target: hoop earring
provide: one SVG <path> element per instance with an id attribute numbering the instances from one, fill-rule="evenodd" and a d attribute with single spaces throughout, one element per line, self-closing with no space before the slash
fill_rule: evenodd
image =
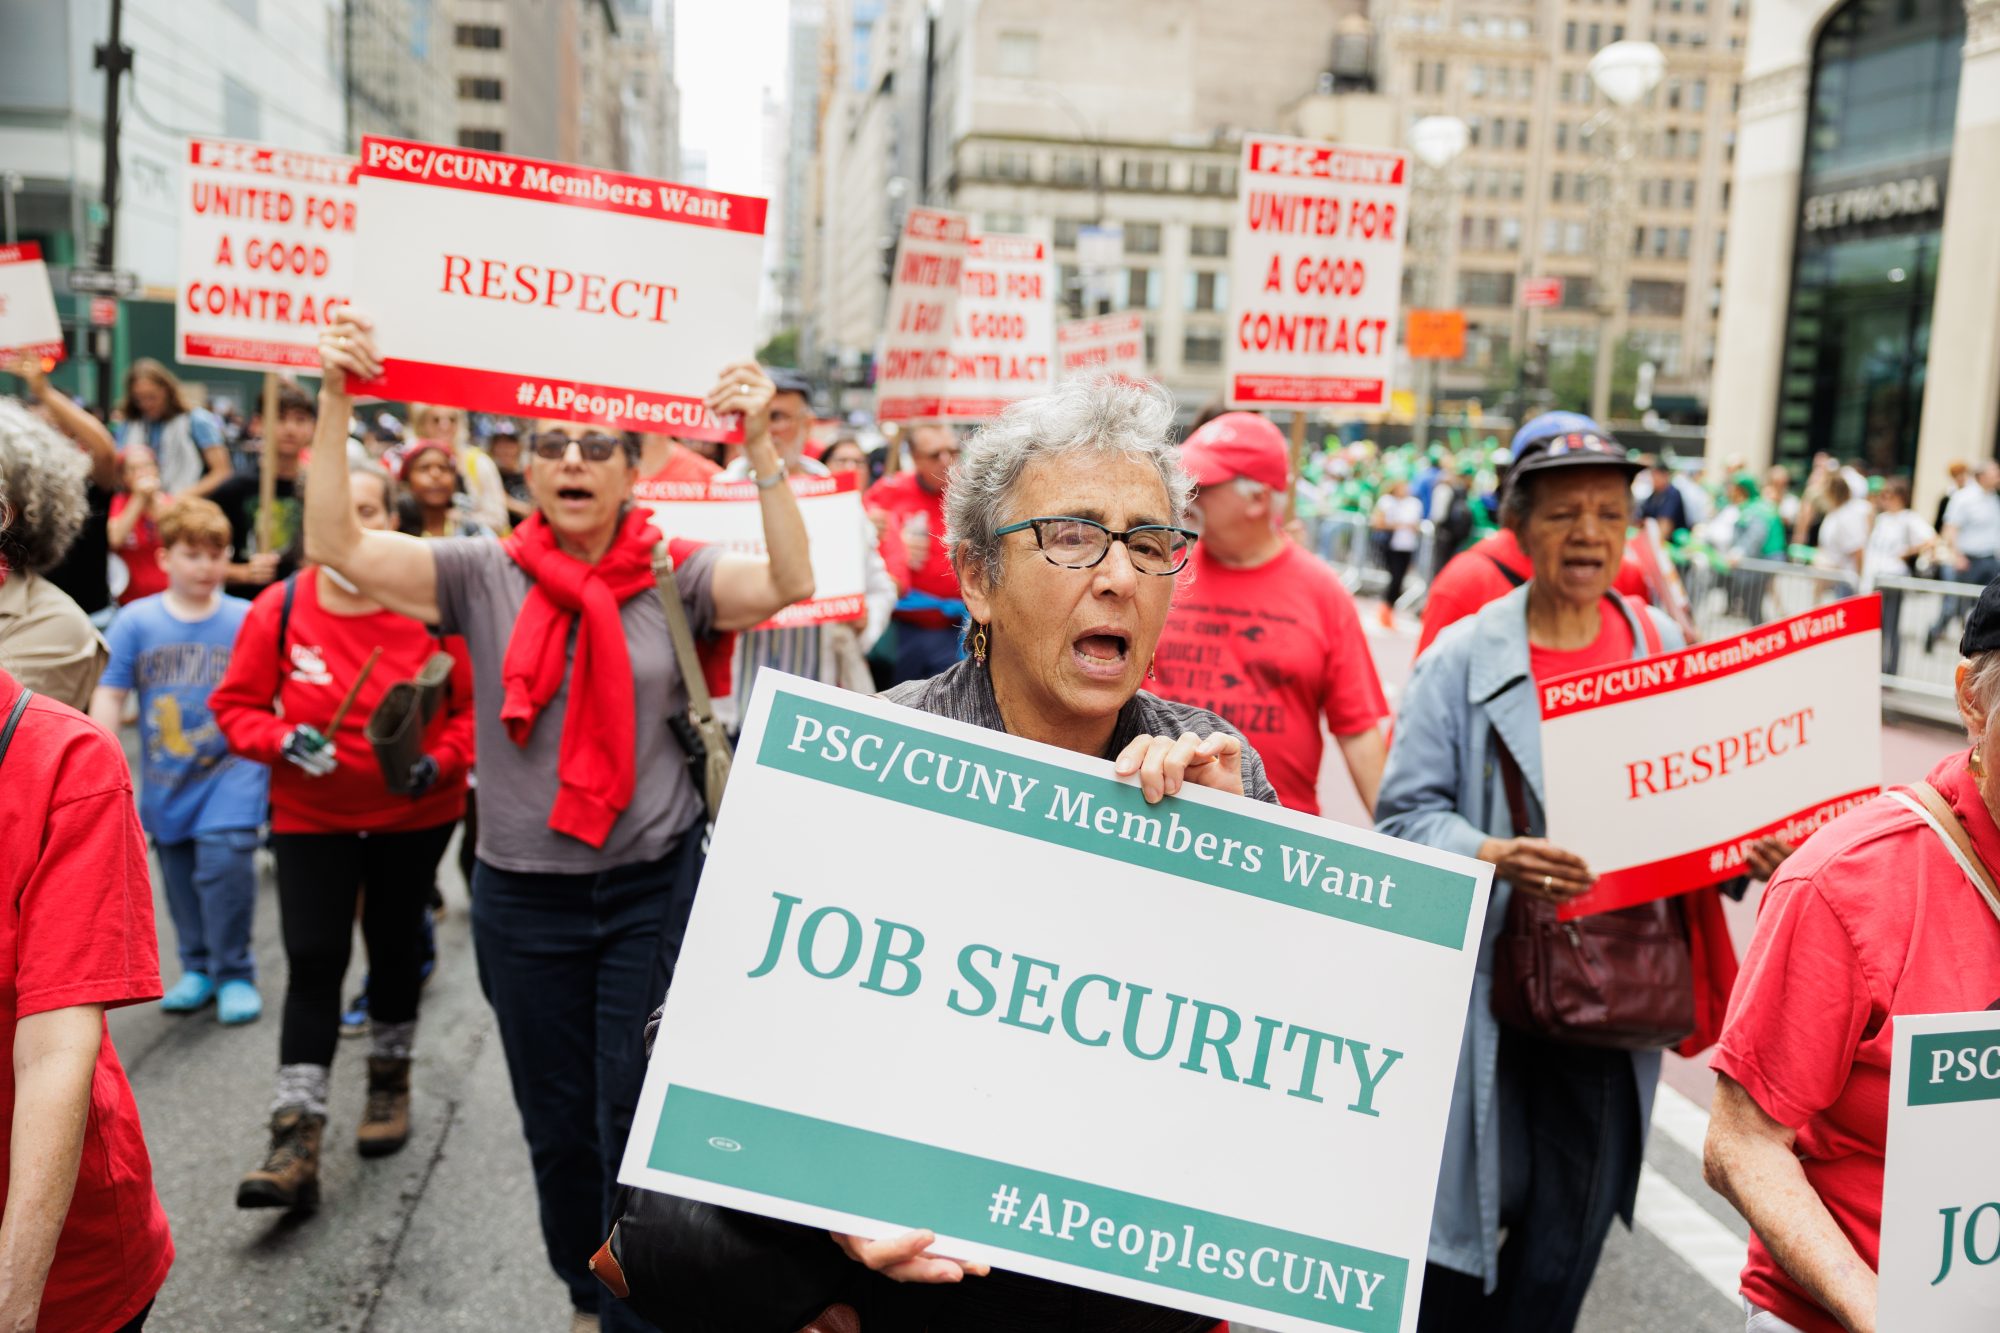
<path id="1" fill-rule="evenodd" d="M 971 641 L 972 654 L 978 666 L 984 667 L 987 659 L 988 635 L 986 627 L 983 623 L 976 625 Z"/>

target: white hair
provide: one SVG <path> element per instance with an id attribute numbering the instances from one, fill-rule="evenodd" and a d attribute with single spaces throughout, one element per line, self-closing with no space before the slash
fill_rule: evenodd
<path id="1" fill-rule="evenodd" d="M 1023 516 L 1008 513 L 1013 491 L 1027 467 L 1039 459 L 1080 455 L 1123 457 L 1148 464 L 1157 471 L 1169 501 L 1168 523 L 1182 524 L 1194 485 L 1179 464 L 1177 447 L 1169 440 L 1174 409 L 1172 396 L 1158 385 L 1111 374 L 1064 381 L 1049 393 L 1013 403 L 969 440 L 951 474 L 945 505 L 947 546 L 961 568 L 979 564 L 991 585 L 999 582 L 1001 563 L 997 529 Z"/>
<path id="2" fill-rule="evenodd" d="M 61 561 L 87 516 L 86 484 L 91 465 L 85 454 L 72 442 L 14 400 L 0 396 L 0 562 L 28 573 L 44 573 Z"/>

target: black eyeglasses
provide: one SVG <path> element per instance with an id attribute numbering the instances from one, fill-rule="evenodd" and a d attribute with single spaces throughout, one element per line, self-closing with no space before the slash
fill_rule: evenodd
<path id="1" fill-rule="evenodd" d="M 1124 542 L 1134 567 L 1141 573 L 1164 576 L 1178 573 L 1187 564 L 1197 532 L 1167 525 L 1142 525 L 1118 532 L 1092 520 L 1068 516 L 1052 516 L 1025 520 L 997 529 L 995 537 L 1032 529 L 1039 549 L 1049 562 L 1066 569 L 1091 569 L 1105 559 L 1113 542 Z"/>
<path id="2" fill-rule="evenodd" d="M 536 456 L 547 460 L 559 460 L 565 457 L 570 444 L 576 443 L 583 458 L 591 462 L 605 462 L 627 448 L 623 437 L 602 432 L 590 432 L 576 438 L 558 431 L 547 431 L 530 436 L 530 444 Z"/>

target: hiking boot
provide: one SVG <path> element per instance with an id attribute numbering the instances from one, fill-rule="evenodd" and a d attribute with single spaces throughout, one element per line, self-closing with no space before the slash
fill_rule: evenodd
<path id="1" fill-rule="evenodd" d="M 371 1056 L 368 1062 L 369 1088 L 365 1111 L 356 1132 L 357 1149 L 363 1157 L 385 1156 L 400 1150 L 406 1143 L 409 1133 L 410 1081 L 411 1060 Z"/>
<path id="2" fill-rule="evenodd" d="M 317 1207 L 319 1199 L 319 1159 L 325 1116 L 310 1113 L 299 1107 L 287 1107 L 274 1114 L 271 1123 L 271 1143 L 264 1166 L 248 1173 L 239 1184 L 236 1201 L 239 1208 L 279 1208 L 309 1210 Z"/>

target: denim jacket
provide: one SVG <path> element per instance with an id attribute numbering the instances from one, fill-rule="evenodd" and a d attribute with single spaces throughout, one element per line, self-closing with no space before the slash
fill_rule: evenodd
<path id="1" fill-rule="evenodd" d="M 1515 835 L 1499 770 L 1497 736 L 1516 757 L 1533 808 L 1544 802 L 1539 707 L 1531 675 L 1524 585 L 1447 629 L 1418 661 L 1401 703 L 1376 809 L 1378 831 L 1472 858 L 1488 837 Z M 1431 1230 L 1429 1261 L 1483 1278 L 1489 1292 L 1497 1282 L 1501 1191 L 1500 1124 L 1496 1071 L 1500 1031 L 1491 1009 L 1494 951 L 1513 886 L 1496 878 L 1489 901 L 1453 1093 Z M 1657 1052 L 1633 1053 L 1643 1142 L 1662 1060 Z M 1648 608 L 1666 651 L 1684 646 L 1678 628 Z M 1631 625 L 1636 657 L 1646 656 L 1646 638 L 1633 607 L 1619 599 Z M 1621 1203 L 1621 1216 L 1630 1224 L 1636 1180 Z"/>

